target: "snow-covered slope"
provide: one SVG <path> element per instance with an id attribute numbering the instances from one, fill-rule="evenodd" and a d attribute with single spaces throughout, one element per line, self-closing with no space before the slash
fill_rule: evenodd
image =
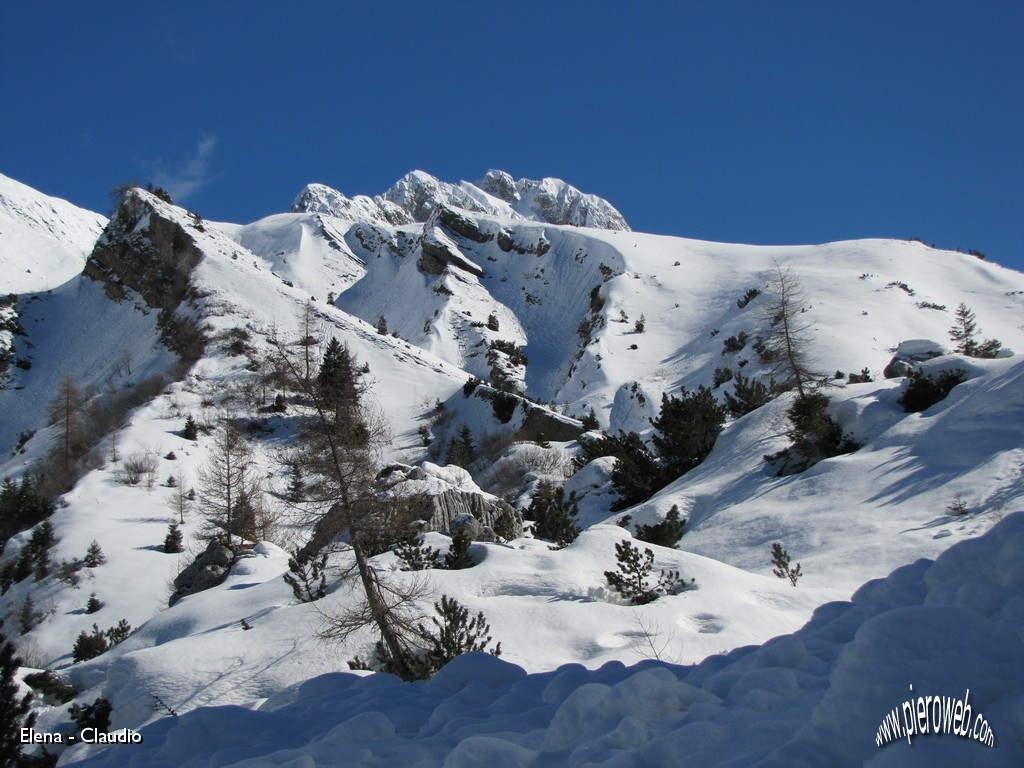
<path id="1" fill-rule="evenodd" d="M 864 582 L 925 557 L 956 564 L 951 582 L 976 584 L 977 610 L 1003 634 L 1019 631 L 1016 591 L 986 566 L 1019 551 L 1020 520 L 1009 518 L 978 552 L 956 544 L 981 537 L 998 519 L 1022 507 L 1024 362 L 1018 355 L 984 362 L 947 354 L 926 366 L 962 367 L 970 379 L 925 413 L 908 415 L 896 403 L 903 382 L 880 377 L 896 346 L 905 339 L 945 340 L 958 302 L 973 307 L 984 335 L 1021 351 L 1024 275 L 967 256 L 903 241 L 877 240 L 772 248 L 718 244 L 549 221 L 532 209 L 569 188 L 490 175 L 481 186 L 443 184 L 417 202 L 432 178 L 415 171 L 391 208 L 365 197 L 341 210 L 330 190 L 314 189 L 307 208 L 245 225 L 208 223 L 141 190 L 132 193 L 130 227 L 107 231 L 86 273 L 47 295 L 18 297 L 33 362 L 0 397 L 2 434 L 38 429 L 23 454 L 0 466 L 0 476 L 15 476 L 53 443 L 44 413 L 64 372 L 102 390 L 172 366 L 158 323 L 181 256 L 193 264 L 179 312 L 203 326 L 209 343 L 188 373 L 131 414 L 117 438 L 119 456 L 146 455 L 158 462 L 152 486 L 124 484 L 109 439 L 97 446 L 98 465 L 59 501 L 55 561 L 80 559 L 95 538 L 108 562 L 80 572 L 79 585 L 27 578 L 0 597 L 0 612 L 15 614 L 31 596 L 43 615 L 19 641 L 40 665 L 55 666 L 80 688 L 79 702 L 110 697 L 116 726 L 138 727 L 173 710 L 182 714 L 149 730 L 145 750 L 108 753 L 111 759 L 206 765 L 209 739 L 192 751 L 181 739 L 226 717 L 255 718 L 277 735 L 265 746 L 251 744 L 253 760 L 319 736 L 323 721 L 311 717 L 291 741 L 283 733 L 305 707 L 324 706 L 360 716 L 367 746 L 350 764 L 375 756 L 392 764 L 576 764 L 590 739 L 600 760 L 655 765 L 676 746 L 719 763 L 750 764 L 776 750 L 799 763 L 835 732 L 822 718 L 836 697 L 867 697 L 845 660 L 874 653 L 899 609 L 950 599 L 933 566 L 916 565 L 861 593 L 872 608 L 826 606 L 799 632 L 817 605 L 850 597 Z M 752 344 L 768 327 L 765 292 L 740 307 L 751 288 L 765 291 L 779 263 L 801 279 L 813 327 L 808 354 L 822 372 L 872 370 L 876 381 L 829 389 L 832 413 L 864 446 L 795 476 L 777 478 L 761 457 L 784 445 L 786 396 L 726 426 L 707 462 L 630 511 L 635 525 L 656 522 L 675 504 L 689 521 L 678 549 L 654 548 L 657 569 L 678 569 L 696 587 L 637 608 L 609 592 L 603 572 L 615 568 L 615 545 L 630 536 L 608 511 L 610 459 L 599 460 L 567 482 L 580 495 L 586 532 L 568 548 L 557 552 L 533 538 L 473 545 L 474 569 L 422 573 L 434 600 L 447 593 L 486 617 L 508 663 L 466 659 L 425 686 L 322 677 L 373 646 L 369 631 L 332 646 L 315 640 L 321 611 L 341 611 L 355 599 L 344 583 L 315 605 L 298 604 L 282 578 L 289 549 L 309 536 L 280 503 L 289 479 L 280 457 L 295 436 L 292 420 L 268 407 L 276 393 L 267 363 L 276 342 L 297 349 L 306 338 L 343 340 L 368 372 L 369 398 L 392 426 L 384 461 L 443 463 L 449 438 L 468 427 L 483 454 L 461 486 L 517 496 L 543 476 L 562 480 L 570 471 L 571 443 L 511 444 L 532 416 L 569 428 L 592 407 L 604 428 L 650 431 L 662 394 L 713 383 L 716 369 L 764 373 Z M 247 428 L 270 504 L 283 512 L 275 533 L 234 565 L 226 583 L 167 606 L 170 580 L 189 559 L 160 552 L 177 484 L 195 488 L 214 441 L 181 436 L 186 414 L 211 427 L 227 415 Z M 92 661 L 71 665 L 71 647 L 80 632 L 114 625 L 123 617 L 137 630 L 127 641 Z M 491 741 L 465 739 L 460 696 L 477 696 L 495 731 Z M 780 540 L 805 571 L 797 589 L 771 575 L 770 545 Z M 1000 740 L 1015 712 L 993 687 L 983 708 Z M 506 419 L 494 388 L 465 385 L 471 375 L 520 390 L 551 409 L 505 398 Z M 693 669 L 628 670 L 618 665 L 656 656 L 690 665 L 724 651 Z M 981 680 L 1017 674 L 1013 662 L 989 653 L 992 667 L 974 666 Z M 67 728 L 67 706 L 42 709 L 40 728 Z M 218 703 L 264 708 L 256 713 L 187 714 Z M 374 561 L 391 579 L 412 579 L 388 552 Z M 874 710 L 875 699 L 857 710 L 858 729 L 903 701 Z M 921 683 L 962 684 L 921 662 Z M 205 524 L 201 508 L 191 510 L 182 528 L 191 536 Z M 375 693 L 410 703 L 407 721 Z M 290 755 L 300 765 L 336 759 L 302 751 Z M 963 621 L 950 643 L 974 642 L 973 628 Z M 791 631 L 798 634 L 756 650 L 735 650 Z M 945 509 L 959 493 L 970 512 L 954 517 Z M 106 604 L 97 615 L 83 612 L 92 591 Z M 114 260 L 111 240 L 139 247 Z M 728 352 L 724 341 L 747 334 L 744 350 Z M 23 531 L 6 548 L 10 559 L 30 537 Z M 868 757 L 845 733 L 835 745 Z M 449 537 L 432 531 L 427 542 L 444 550 Z M 881 683 L 914 686 L 885 670 Z M 761 738 L 753 712 L 768 713 Z M 347 724 L 322 742 L 350 737 Z M 455 695 L 472 674 L 482 682 Z"/>
<path id="2" fill-rule="evenodd" d="M 0 294 L 48 290 L 60 285 L 80 273 L 88 255 L 106 223 L 105 217 L 79 208 L 61 199 L 44 195 L 0 173 Z"/>
<path id="3" fill-rule="evenodd" d="M 693 762 L 708 766 L 853 765 L 921 767 L 950 764 L 1018 766 L 1024 761 L 1024 720 L 1021 716 L 1020 681 L 1024 675 L 1024 515 L 1016 513 L 980 539 L 956 545 L 934 561 L 919 560 L 863 587 L 850 601 L 824 604 L 803 628 L 758 647 L 744 647 L 693 666 L 674 666 L 652 660 L 629 668 L 615 661 L 591 672 L 574 663 L 540 675 L 481 653 L 457 659 L 428 682 L 408 684 L 389 677 L 360 678 L 342 673 L 313 678 L 270 697 L 256 708 L 214 707 L 165 718 L 142 730 L 141 744 L 117 746 L 80 766 L 215 766 L 298 765 L 337 766 L 411 765 L 462 768 L 485 766 L 662 766 Z M 196 650 L 209 659 L 214 641 L 209 638 Z M 184 677 L 175 667 L 167 674 Z"/>

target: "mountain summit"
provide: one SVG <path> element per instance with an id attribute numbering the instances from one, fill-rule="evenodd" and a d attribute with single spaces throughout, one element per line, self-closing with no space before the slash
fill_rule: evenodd
<path id="1" fill-rule="evenodd" d="M 383 194 L 372 198 L 360 195 L 353 198 L 322 184 L 308 184 L 293 201 L 291 211 L 299 213 L 320 213 L 351 220 L 366 219 L 394 225 L 425 222 L 439 205 L 497 217 L 611 230 L 630 230 L 621 214 L 606 200 L 583 192 L 559 179 L 548 178 L 538 181 L 526 179 L 515 180 L 505 171 L 491 170 L 476 184 L 465 181 L 455 184 L 444 182 L 423 171 L 411 171 Z"/>

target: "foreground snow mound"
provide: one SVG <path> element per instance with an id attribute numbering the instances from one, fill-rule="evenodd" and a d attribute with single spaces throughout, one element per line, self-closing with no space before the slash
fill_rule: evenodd
<path id="1" fill-rule="evenodd" d="M 550 673 L 527 675 L 521 668 L 480 653 L 455 660 L 430 681 L 407 685 L 390 676 L 323 675 L 271 697 L 257 712 L 233 706 L 201 709 L 145 727 L 141 744 L 118 745 L 77 765 L 88 766 L 434 766 L 637 766 L 691 764 L 706 766 L 799 765 L 928 766 L 946 764 L 1024 765 L 1024 708 L 1019 691 L 1024 674 L 1024 513 L 1005 518 L 985 536 L 958 544 L 933 561 L 921 560 L 861 588 L 850 602 L 827 604 L 798 632 L 684 668 L 650 661 L 628 668 L 615 661 L 593 672 L 572 664 Z M 946 723 L 931 697 L 967 706 L 953 707 Z M 901 729 L 916 721 L 910 737 Z M 982 743 L 987 727 L 993 746 Z"/>

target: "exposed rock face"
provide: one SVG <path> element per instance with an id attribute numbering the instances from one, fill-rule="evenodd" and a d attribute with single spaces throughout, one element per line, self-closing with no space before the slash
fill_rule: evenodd
<path id="1" fill-rule="evenodd" d="M 884 369 L 883 374 L 886 379 L 908 376 L 916 368 L 918 363 L 946 354 L 950 351 L 943 345 L 930 340 L 909 340 L 900 343 L 893 357 Z"/>
<path id="2" fill-rule="evenodd" d="M 204 551 L 174 579 L 175 592 L 168 601 L 172 607 L 181 598 L 216 586 L 224 581 L 235 558 L 233 551 L 216 540 L 212 540 Z"/>
<path id="3" fill-rule="evenodd" d="M 411 496 L 420 499 L 423 506 L 420 516 L 426 521 L 425 530 L 453 533 L 464 528 L 474 540 L 493 541 L 495 537 L 493 530 L 498 519 L 505 514 L 510 515 L 516 536 L 522 535 L 522 520 L 519 514 L 506 502 L 482 491 L 472 480 L 467 470 L 454 466 L 441 467 L 427 462 L 417 467 L 401 464 L 390 465 L 381 473 L 391 493 L 405 497 Z"/>
<path id="4" fill-rule="evenodd" d="M 193 232 L 202 230 L 203 224 L 197 215 L 187 227 L 180 221 L 189 221 L 188 213 L 178 210 L 179 222 L 154 195 L 135 188 L 126 194 L 86 263 L 83 276 L 103 283 L 105 292 L 112 300 L 120 302 L 128 298 L 127 287 L 137 292 L 149 307 L 160 310 L 159 323 L 162 343 L 185 360 L 197 359 L 202 350 L 203 340 L 201 332 L 189 319 L 175 314 L 178 307 L 190 297 L 192 272 L 202 259 L 202 252 L 195 243 Z"/>

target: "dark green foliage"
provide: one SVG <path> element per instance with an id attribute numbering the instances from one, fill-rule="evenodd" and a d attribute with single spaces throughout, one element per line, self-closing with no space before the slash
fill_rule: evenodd
<path id="1" fill-rule="evenodd" d="M 748 334 L 745 332 L 740 332 L 738 335 L 729 337 L 724 341 L 722 354 L 735 353 L 741 351 L 746 345 L 748 338 Z"/>
<path id="2" fill-rule="evenodd" d="M 725 421 L 726 407 L 718 403 L 712 391 L 701 385 L 696 392 L 689 392 L 683 387 L 678 398 L 663 394 L 659 417 L 651 422 L 659 433 L 652 437 L 656 452 L 662 461 L 666 478 L 675 478 L 698 466 L 710 453 Z"/>
<path id="3" fill-rule="evenodd" d="M 737 300 L 737 306 L 739 309 L 743 309 L 755 298 L 761 294 L 760 288 L 752 287 L 746 291 L 743 297 Z"/>
<path id="4" fill-rule="evenodd" d="M 470 377 L 463 386 L 463 392 L 465 397 L 470 397 L 482 381 L 475 377 Z"/>
<path id="5" fill-rule="evenodd" d="M 464 529 L 454 533 L 449 550 L 444 557 L 443 564 L 444 569 L 451 570 L 458 570 L 470 568 L 477 565 L 469 553 L 469 548 L 471 543 L 471 539 Z"/>
<path id="6" fill-rule="evenodd" d="M 97 541 L 93 540 L 88 549 L 83 561 L 83 566 L 91 568 L 99 567 L 106 561 L 106 557 Z"/>
<path id="7" fill-rule="evenodd" d="M 125 619 L 121 619 L 118 624 L 102 632 L 94 622 L 92 633 L 81 632 L 76 640 L 72 652 L 72 656 L 75 663 L 92 659 L 104 653 L 112 647 L 124 641 L 131 633 L 132 629 Z"/>
<path id="8" fill-rule="evenodd" d="M 791 446 L 776 454 L 765 458 L 775 461 L 782 460 L 779 475 L 797 473 L 803 471 L 824 459 L 855 451 L 860 446 L 844 435 L 840 427 L 826 413 L 830 398 L 819 392 L 796 397 L 787 414 L 792 426 L 790 432 Z"/>
<path id="9" fill-rule="evenodd" d="M 168 531 L 163 542 L 163 549 L 164 553 L 172 554 L 181 553 L 183 550 L 183 535 L 177 522 L 171 522 L 168 527 Z"/>
<path id="10" fill-rule="evenodd" d="M 274 404 L 272 408 L 274 412 L 283 413 L 287 411 L 287 404 L 283 393 L 278 392 L 275 396 Z"/>
<path id="11" fill-rule="evenodd" d="M 18 613 L 19 630 L 22 635 L 27 633 L 43 618 L 43 614 L 35 610 L 34 603 L 31 596 L 27 594 Z"/>
<path id="12" fill-rule="evenodd" d="M 646 326 L 646 322 L 645 315 L 641 314 L 640 318 L 635 321 L 634 330 L 635 333 L 644 333 Z"/>
<path id="13" fill-rule="evenodd" d="M 73 662 L 79 662 L 89 660 L 105 653 L 109 647 L 105 633 L 100 630 L 97 624 L 93 624 L 93 631 L 90 635 L 83 630 L 77 638 L 72 651 Z"/>
<path id="14" fill-rule="evenodd" d="M 908 414 L 920 412 L 945 399 L 953 388 L 964 381 L 966 377 L 965 372 L 960 369 L 942 371 L 934 379 L 918 370 L 912 372 L 907 381 L 906 387 L 900 397 L 898 402 Z"/>
<path id="15" fill-rule="evenodd" d="M 185 424 L 182 433 L 182 438 L 193 441 L 198 440 L 198 426 L 193 416 L 190 413 L 186 418 Z"/>
<path id="16" fill-rule="evenodd" d="M 488 356 L 488 360 L 493 365 L 492 355 L 495 351 L 502 352 L 506 354 L 511 365 L 524 367 L 528 365 L 528 358 L 523 347 L 516 344 L 509 340 L 498 339 L 490 342 Z"/>
<path id="17" fill-rule="evenodd" d="M 495 534 L 499 542 L 508 542 L 515 538 L 516 532 L 516 522 L 512 513 L 508 511 L 504 511 L 494 520 L 493 529 Z"/>
<path id="18" fill-rule="evenodd" d="M 532 531 L 535 538 L 553 542 L 556 549 L 561 549 L 574 541 L 582 531 L 576 523 L 578 512 L 578 502 L 574 492 L 566 499 L 562 488 L 548 482 L 541 482 L 524 516 L 534 522 Z"/>
<path id="19" fill-rule="evenodd" d="M 727 367 L 719 367 L 715 369 L 713 377 L 713 388 L 717 388 L 733 379 L 734 375 L 733 371 Z"/>
<path id="20" fill-rule="evenodd" d="M 486 648 L 492 639 L 489 634 L 490 628 L 482 612 L 471 618 L 468 610 L 456 600 L 443 595 L 440 602 L 433 605 L 438 617 L 431 617 L 432 629 L 421 623 L 417 624 L 415 632 L 419 646 L 407 648 L 401 663 L 397 663 L 384 643 L 379 641 L 375 644 L 373 658 L 365 660 L 357 656 L 348 662 L 349 668 L 355 670 L 373 670 L 398 675 L 408 680 L 421 680 L 429 678 L 450 661 L 462 654 L 485 651 L 496 657 L 501 655 L 500 642 L 492 648 Z"/>
<path id="21" fill-rule="evenodd" d="M 48 669 L 40 672 L 25 675 L 24 683 L 42 695 L 48 703 L 54 702 L 62 704 L 72 700 L 78 695 L 78 690 L 73 686 L 67 683 L 53 671 Z"/>
<path id="22" fill-rule="evenodd" d="M 326 578 L 327 553 L 317 555 L 297 549 L 289 560 L 289 572 L 282 576 L 292 589 L 294 596 L 301 602 L 313 602 L 324 597 L 327 591 Z"/>
<path id="23" fill-rule="evenodd" d="M 112 712 L 112 704 L 107 698 L 98 698 L 90 705 L 72 705 L 68 710 L 72 719 L 76 724 L 80 733 L 87 728 L 93 728 L 99 733 L 105 733 L 110 729 L 111 723 L 110 716 Z"/>
<path id="24" fill-rule="evenodd" d="M 147 182 L 146 191 L 152 194 L 165 203 L 173 205 L 172 199 L 170 195 L 166 190 L 159 186 L 154 186 L 151 182 Z"/>
<path id="25" fill-rule="evenodd" d="M 621 432 L 616 436 L 608 436 L 595 440 L 588 440 L 581 444 L 586 462 L 604 456 L 612 456 L 618 459 L 610 481 L 620 497 L 611 507 L 612 511 L 617 511 L 646 500 L 656 491 L 664 486 L 663 473 L 655 457 L 648 449 L 638 434 L 634 432 Z"/>
<path id="26" fill-rule="evenodd" d="M 20 735 L 20 728 L 34 726 L 36 717 L 31 709 L 32 693 L 19 696 L 19 687 L 15 678 L 16 673 L 21 664 L 21 659 L 16 656 L 14 645 L 0 633 L 0 766 L 14 768 L 19 765 L 22 758 Z"/>
<path id="27" fill-rule="evenodd" d="M 355 361 L 348 348 L 338 341 L 336 337 L 332 337 L 325 350 L 317 378 L 317 388 L 323 408 L 339 420 L 348 415 L 358 406 L 359 391 L 358 384 L 359 375 L 356 369 Z"/>
<path id="28" fill-rule="evenodd" d="M 49 520 L 45 520 L 34 529 L 29 541 L 21 551 L 14 573 L 14 581 L 20 581 L 30 575 L 34 575 L 37 581 L 42 579 L 49 575 L 51 566 L 49 557 L 51 549 L 56 542 L 52 525 Z"/>
<path id="29" fill-rule="evenodd" d="M 956 344 L 954 351 L 969 357 L 982 358 L 995 358 L 1003 345 L 998 340 L 988 339 L 980 343 L 975 339 L 978 332 L 977 324 L 974 313 L 962 302 L 956 312 L 956 323 L 949 331 L 950 337 Z"/>
<path id="30" fill-rule="evenodd" d="M 682 519 L 677 505 L 673 505 L 662 522 L 649 525 L 636 525 L 635 538 L 645 542 L 670 548 L 674 547 L 682 537 L 686 520 Z"/>
<path id="31" fill-rule="evenodd" d="M 302 475 L 301 467 L 298 461 L 292 461 L 288 464 L 290 476 L 287 494 L 286 497 L 288 502 L 295 504 L 303 501 L 306 494 L 305 482 Z"/>
<path id="32" fill-rule="evenodd" d="M 587 413 L 580 420 L 583 427 L 586 431 L 594 430 L 599 428 L 599 422 L 592 406 Z"/>
<path id="33" fill-rule="evenodd" d="M 661 571 L 657 584 L 652 587 L 649 581 L 654 559 L 653 551 L 647 547 L 642 552 L 627 539 L 615 545 L 618 571 L 605 571 L 604 575 L 608 584 L 623 598 L 635 605 L 641 605 L 649 603 L 664 595 L 677 594 L 693 584 L 693 579 L 689 584 L 675 571 Z"/>
<path id="34" fill-rule="evenodd" d="M 867 367 L 864 367 L 859 374 L 851 372 L 848 376 L 848 383 L 854 384 L 857 383 L 869 383 L 874 380 L 870 371 Z"/>
<path id="35" fill-rule="evenodd" d="M 386 318 L 382 315 L 380 315 L 377 320 L 376 325 L 376 330 L 378 334 L 383 335 L 387 335 L 388 329 Z"/>
<path id="36" fill-rule="evenodd" d="M 496 332 L 499 330 L 499 321 L 495 314 L 489 314 L 487 321 L 486 327 L 490 330 Z"/>
<path id="37" fill-rule="evenodd" d="M 495 392 L 492 401 L 492 411 L 495 417 L 500 423 L 505 424 L 510 421 L 520 401 L 514 396 L 505 392 Z"/>
<path id="38" fill-rule="evenodd" d="M 395 549 L 396 556 L 404 562 L 402 570 L 411 571 L 429 570 L 440 566 L 440 553 L 437 549 L 424 545 L 424 537 L 420 534 L 415 534 L 405 541 L 399 542 Z"/>
<path id="39" fill-rule="evenodd" d="M 491 643 L 490 628 L 482 612 L 471 618 L 468 610 L 455 599 L 443 594 L 440 602 L 433 604 L 438 617 L 430 617 L 434 627 L 433 631 L 419 624 L 419 632 L 427 643 L 425 661 L 431 675 L 458 656 L 467 653 L 485 651 L 496 657 L 501 655 L 500 641 L 495 647 L 488 650 L 487 646 Z"/>
<path id="40" fill-rule="evenodd" d="M 801 575 L 801 568 L 798 562 L 794 568 L 790 566 L 790 557 L 779 542 L 772 544 L 772 563 L 775 567 L 772 573 L 779 578 L 789 579 L 791 585 L 795 587 L 797 582 Z"/>
<path id="41" fill-rule="evenodd" d="M 946 507 L 946 511 L 951 515 L 956 516 L 963 516 L 969 512 L 969 508 L 966 502 L 960 494 L 956 494 L 953 501 Z"/>
<path id="42" fill-rule="evenodd" d="M 96 593 L 91 593 L 86 605 L 85 612 L 88 614 L 92 614 L 98 612 L 103 607 L 104 603 L 96 597 Z"/>
<path id="43" fill-rule="evenodd" d="M 13 534 L 26 529 L 46 519 L 53 511 L 53 506 L 50 500 L 38 492 L 31 478 L 27 475 L 23 475 L 19 482 L 7 477 L 0 486 L 0 549 Z"/>
<path id="44" fill-rule="evenodd" d="M 753 377 L 745 377 L 741 373 L 737 373 L 734 379 L 732 395 L 727 391 L 723 393 L 730 416 L 738 418 L 766 404 L 772 399 L 775 388 L 775 383 L 772 379 L 768 386 Z"/>
<path id="45" fill-rule="evenodd" d="M 470 428 L 464 424 L 460 430 L 457 437 L 451 441 L 445 460 L 446 464 L 459 466 L 468 469 L 477 458 L 477 453 Z"/>

